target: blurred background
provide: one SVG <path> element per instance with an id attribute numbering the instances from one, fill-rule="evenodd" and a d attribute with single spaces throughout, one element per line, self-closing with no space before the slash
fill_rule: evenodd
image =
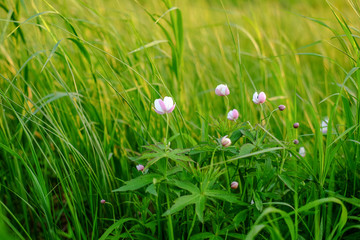
<path id="1" fill-rule="evenodd" d="M 3 215 L 2 219 L 15 235 L 38 239 L 74 238 L 97 239 L 109 223 L 98 219 L 111 216 L 111 208 L 99 208 L 99 201 L 104 198 L 112 202 L 117 218 L 135 214 L 126 202 L 127 197 L 112 194 L 112 190 L 136 173 L 135 165 L 127 158 L 143 151 L 141 146 L 163 141 L 166 121 L 152 110 L 154 99 L 171 95 L 177 104 L 171 125 L 173 147 L 190 147 L 197 143 L 225 135 L 223 123 L 226 119 L 225 101 L 214 94 L 215 86 L 226 83 L 230 89 L 229 104 L 240 111 L 239 122 L 257 123 L 263 115 L 251 101 L 254 91 L 264 91 L 268 98 L 264 111 L 271 111 L 282 103 L 287 107 L 284 113 L 275 115 L 270 124 L 273 135 L 285 142 L 297 136 L 305 147 L 314 146 L 321 119 L 330 115 L 334 101 L 347 74 L 354 66 L 358 66 L 359 51 L 356 47 L 359 37 L 354 37 L 352 42 L 346 39 L 348 28 L 355 35 L 359 34 L 359 5 L 356 1 L 270 0 L 177 1 L 95 0 L 5 0 L 0 3 L 0 110 L 0 197 Z M 352 77 L 346 84 L 347 110 L 340 106 L 336 112 L 334 124 L 337 131 L 343 131 L 358 119 L 357 103 L 358 85 Z M 291 130 L 293 122 L 299 122 L 303 126 L 297 133 Z M 322 149 L 309 150 L 310 158 L 319 156 Z M 346 21 L 347 27 L 342 26 L 339 22 Z"/>

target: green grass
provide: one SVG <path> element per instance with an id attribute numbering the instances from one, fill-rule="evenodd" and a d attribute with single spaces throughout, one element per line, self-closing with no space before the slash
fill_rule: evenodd
<path id="1" fill-rule="evenodd" d="M 360 235 L 359 163 L 360 155 L 360 46 L 360 4 L 355 0 L 304 1 L 286 0 L 223 1 L 117 0 L 98 1 L 68 0 L 4 0 L 0 5 L 0 239 L 358 239 Z M 158 116 L 153 109 L 154 99 L 172 96 L 177 106 L 171 114 Z M 254 91 L 265 91 L 268 100 L 260 106 L 251 101 Z M 230 95 L 226 98 L 215 95 L 214 88 L 221 83 L 229 85 Z M 234 108 L 238 109 L 240 116 L 236 123 L 226 120 L 227 112 Z M 233 144 L 227 148 L 222 148 L 217 140 L 226 135 L 231 137 Z M 321 120 L 329 117 L 328 134 L 321 133 Z M 146 166 L 145 175 L 135 169 L 138 163 Z M 305 147 L 307 156 L 301 157 L 298 153 L 300 147 Z M 285 111 L 274 111 L 280 103 L 287 106 Z M 239 189 L 230 188 L 231 181 L 239 181 Z M 295 122 L 301 123 L 297 130 L 292 127 Z M 300 145 L 293 145 L 293 139 L 299 139 Z"/>

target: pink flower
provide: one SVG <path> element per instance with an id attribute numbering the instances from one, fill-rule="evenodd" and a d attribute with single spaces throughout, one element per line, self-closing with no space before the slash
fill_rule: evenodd
<path id="1" fill-rule="evenodd" d="M 266 100 L 266 94 L 264 92 L 260 92 L 260 93 L 259 95 L 256 91 L 253 96 L 253 99 L 252 99 L 255 104 L 261 104 L 265 102 Z"/>
<path id="2" fill-rule="evenodd" d="M 297 122 L 293 124 L 294 129 L 295 128 L 299 128 L 299 123 Z"/>
<path id="3" fill-rule="evenodd" d="M 221 84 L 217 86 L 215 90 L 215 93 L 219 96 L 226 96 L 230 94 L 229 87 L 228 89 L 227 85 L 223 84 Z"/>
<path id="4" fill-rule="evenodd" d="M 102 199 L 100 202 L 101 204 L 105 204 L 106 202 L 106 200 Z"/>
<path id="5" fill-rule="evenodd" d="M 231 184 L 231 188 L 233 189 L 237 189 L 239 184 L 237 183 L 239 182 L 233 181 Z"/>
<path id="6" fill-rule="evenodd" d="M 238 119 L 239 115 L 238 111 L 235 109 L 234 109 L 230 111 L 229 112 L 227 116 L 227 120 L 228 119 L 232 121 L 234 121 Z"/>
<path id="7" fill-rule="evenodd" d="M 143 171 L 144 170 L 144 166 L 140 164 L 136 166 L 137 170 L 139 171 Z"/>
<path id="8" fill-rule="evenodd" d="M 171 113 L 174 110 L 176 103 L 174 105 L 173 99 L 170 97 L 165 97 L 164 100 L 160 99 L 156 99 L 154 103 L 155 109 L 154 107 L 155 112 L 157 112 L 159 114 Z"/>
<path id="9" fill-rule="evenodd" d="M 231 144 L 231 140 L 226 136 L 228 135 L 224 136 L 221 140 L 221 143 L 223 147 L 229 147 Z"/>

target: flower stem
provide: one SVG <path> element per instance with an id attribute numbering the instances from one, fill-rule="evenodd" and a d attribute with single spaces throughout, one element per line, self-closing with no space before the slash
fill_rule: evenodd
<path id="1" fill-rule="evenodd" d="M 166 151 L 167 150 L 167 146 L 168 142 L 166 141 L 168 141 L 168 137 L 169 123 L 169 117 L 167 113 L 166 116 L 166 120 L 167 124 L 166 128 L 165 141 L 164 143 L 165 147 Z"/>
<path id="2" fill-rule="evenodd" d="M 222 152 L 224 163 L 226 170 L 226 182 L 228 191 L 230 191 L 230 178 L 228 169 L 226 161 L 226 159 L 224 151 L 222 151 Z"/>

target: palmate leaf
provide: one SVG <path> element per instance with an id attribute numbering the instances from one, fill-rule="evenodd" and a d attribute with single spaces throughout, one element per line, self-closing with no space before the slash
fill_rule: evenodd
<path id="1" fill-rule="evenodd" d="M 147 175 L 143 175 L 131 180 L 126 182 L 125 185 L 119 188 L 112 191 L 113 192 L 117 192 L 132 191 L 136 190 L 145 186 L 151 183 L 152 183 L 154 178 L 161 178 L 162 176 L 158 174 L 145 174 Z"/>
<path id="2" fill-rule="evenodd" d="M 237 199 L 236 195 L 227 192 L 222 190 L 206 190 L 205 192 L 201 193 L 199 188 L 193 184 L 189 182 L 182 182 L 177 180 L 173 180 L 172 183 L 178 187 L 188 191 L 193 194 L 182 196 L 176 199 L 173 206 L 162 215 L 165 216 L 170 215 L 177 212 L 181 210 L 187 206 L 195 203 L 195 211 L 198 217 L 200 222 L 204 222 L 204 213 L 206 201 L 208 197 L 229 202 L 238 204 L 244 206 L 248 206 L 248 204 L 242 202 Z"/>
<path id="3" fill-rule="evenodd" d="M 160 144 L 156 145 L 152 145 L 146 146 L 143 147 L 149 150 L 145 152 L 140 156 L 133 157 L 129 157 L 131 161 L 148 160 L 148 162 L 146 165 L 145 169 L 147 169 L 161 159 L 165 158 L 169 158 L 169 159 L 174 161 L 186 169 L 189 170 L 189 168 L 187 164 L 184 163 L 189 162 L 193 162 L 193 160 L 189 157 L 184 154 L 188 153 L 191 149 L 165 149 L 164 145 Z"/>

